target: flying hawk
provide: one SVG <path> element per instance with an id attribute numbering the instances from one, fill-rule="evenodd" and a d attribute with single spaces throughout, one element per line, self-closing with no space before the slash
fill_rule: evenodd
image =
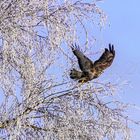
<path id="1" fill-rule="evenodd" d="M 115 55 L 114 45 L 110 44 L 109 45 L 109 49 L 105 48 L 104 52 L 103 53 L 99 59 L 94 62 L 92 61 L 87 57 L 80 51 L 79 46 L 78 47 L 75 43 L 75 45 L 72 45 L 71 47 L 74 54 L 77 58 L 78 60 L 79 66 L 81 70 L 82 71 L 75 70 L 77 69 L 72 69 L 70 73 L 70 78 L 73 79 L 78 80 L 78 82 L 82 82 L 83 83 L 99 77 L 107 67 L 109 67 L 112 63 L 114 59 Z"/>

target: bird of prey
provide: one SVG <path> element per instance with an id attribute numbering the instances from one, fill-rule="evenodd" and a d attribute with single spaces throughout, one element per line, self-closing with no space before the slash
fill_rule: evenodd
<path id="1" fill-rule="evenodd" d="M 115 55 L 114 45 L 110 44 L 109 43 L 109 48 L 105 48 L 104 52 L 103 53 L 99 59 L 94 62 L 92 61 L 87 57 L 80 51 L 79 46 L 78 47 L 75 43 L 75 45 L 72 45 L 71 47 L 74 54 L 77 58 L 78 60 L 79 66 L 81 70 L 82 71 L 75 70 L 77 69 L 72 69 L 70 73 L 70 78 L 73 79 L 78 80 L 79 83 L 84 83 L 91 80 L 99 77 L 103 72 L 103 71 L 111 65 L 114 59 Z"/>

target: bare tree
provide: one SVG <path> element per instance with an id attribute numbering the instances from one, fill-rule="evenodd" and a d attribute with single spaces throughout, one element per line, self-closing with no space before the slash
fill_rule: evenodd
<path id="1" fill-rule="evenodd" d="M 0 2 L 0 43 L 1 47 L 0 60 L 0 95 L 1 99 L 0 104 L 0 138 L 3 139 L 19 140 L 23 139 L 58 140 L 102 140 L 106 138 L 110 140 L 115 140 L 119 137 L 121 137 L 125 140 L 131 139 L 130 132 L 127 121 L 129 120 L 125 112 L 127 106 L 113 98 L 115 91 L 119 86 L 119 85 L 112 83 L 95 82 L 95 81 L 81 85 L 69 79 L 69 71 L 71 66 L 75 64 L 70 54 L 71 51 L 69 46 L 74 42 L 80 42 L 81 38 L 85 47 L 83 49 L 87 50 L 94 39 L 91 40 L 91 35 L 88 26 L 95 27 L 97 24 L 100 28 L 105 22 L 106 16 L 102 10 L 97 5 L 99 0 L 92 0 L 90 3 L 83 0 L 30 0 L 4 0 Z"/>

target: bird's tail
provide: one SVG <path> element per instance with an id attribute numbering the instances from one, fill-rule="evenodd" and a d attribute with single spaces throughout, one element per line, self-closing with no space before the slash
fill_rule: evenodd
<path id="1" fill-rule="evenodd" d="M 72 69 L 70 73 L 70 78 L 73 79 L 77 79 L 77 80 L 81 78 L 82 76 L 82 72 L 78 71 L 74 69 Z"/>

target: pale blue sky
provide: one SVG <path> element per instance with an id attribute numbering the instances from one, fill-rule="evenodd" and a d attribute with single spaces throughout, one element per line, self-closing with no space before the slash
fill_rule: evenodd
<path id="1" fill-rule="evenodd" d="M 130 81 L 132 87 L 125 87 L 124 92 L 122 96 L 122 99 L 126 102 L 133 104 L 135 104 L 140 107 L 140 0 L 135 0 L 131 1 L 127 0 L 104 0 L 104 2 L 100 2 L 100 6 L 105 12 L 108 16 L 108 23 L 103 31 L 103 37 L 106 42 L 111 42 L 115 44 L 117 53 L 115 63 L 111 69 L 113 71 L 124 80 L 126 79 L 126 80 Z M 129 113 L 132 117 L 138 120 L 140 120 L 140 111 L 135 111 L 131 110 Z M 135 126 L 135 135 L 134 140 L 140 140 L 140 127 Z M 110 22 L 110 26 L 108 25 Z"/>

